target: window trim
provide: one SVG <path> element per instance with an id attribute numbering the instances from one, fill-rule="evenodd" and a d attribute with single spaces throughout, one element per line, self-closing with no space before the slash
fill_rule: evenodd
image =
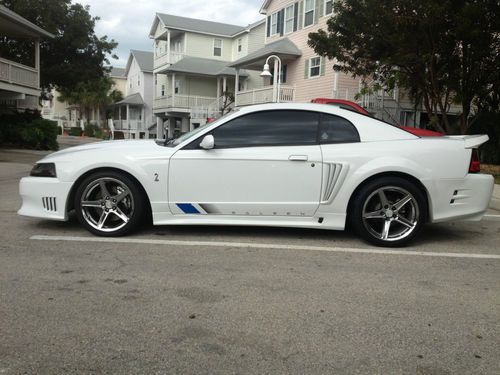
<path id="1" fill-rule="evenodd" d="M 271 20 L 270 33 L 270 37 L 277 35 L 278 35 L 278 15 L 279 11 L 277 11 L 271 14 Z M 276 30 L 273 31 L 273 17 L 275 17 L 275 22 Z"/>
<path id="2" fill-rule="evenodd" d="M 295 8 L 296 4 L 294 3 L 284 8 L 284 36 L 293 32 L 295 27 Z M 292 9 L 291 16 L 292 17 L 287 19 L 286 15 L 287 13 L 287 9 L 291 9 L 290 8 Z M 292 22 L 291 30 L 289 31 L 287 31 L 287 22 L 291 20 Z"/>
<path id="3" fill-rule="evenodd" d="M 220 38 L 214 38 L 213 41 L 213 50 L 212 50 L 214 58 L 215 57 L 222 57 L 223 53 L 223 40 Z M 220 48 L 220 55 L 216 55 L 215 52 L 215 48 Z M 215 44 L 217 39 L 218 40 L 220 41 L 220 47 L 216 47 Z"/>
<path id="4" fill-rule="evenodd" d="M 323 15 L 324 16 L 332 15 L 333 13 L 333 6 L 334 0 L 324 0 L 324 4 Z M 327 6 L 327 2 L 331 2 L 332 4 L 332 11 L 330 13 L 326 13 Z"/>
<path id="5" fill-rule="evenodd" d="M 321 76 L 321 57 L 319 56 L 316 56 L 309 58 L 308 77 L 309 79 L 313 79 Z M 319 61 L 318 65 L 314 65 L 314 68 L 318 67 L 318 74 L 316 75 L 311 75 L 311 71 L 313 67 L 312 62 L 313 59 L 319 59 Z"/>
<path id="6" fill-rule="evenodd" d="M 306 10 L 306 5 L 308 0 L 304 0 L 303 13 L 303 21 L 302 26 L 303 24 L 303 29 L 310 27 L 314 25 L 315 16 L 316 8 L 316 4 L 314 0 L 311 0 L 313 5 L 313 7 L 311 10 L 307 11 Z M 310 13 L 308 12 L 313 12 L 312 23 L 308 25 L 305 24 L 306 13 Z"/>

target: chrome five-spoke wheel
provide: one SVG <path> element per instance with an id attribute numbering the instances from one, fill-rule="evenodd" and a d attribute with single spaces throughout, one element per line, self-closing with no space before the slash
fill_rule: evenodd
<path id="1" fill-rule="evenodd" d="M 412 239 L 420 229 L 427 216 L 427 206 L 424 194 L 415 184 L 403 178 L 397 177 L 381 177 L 362 186 L 353 199 L 352 210 L 350 216 L 354 229 L 368 241 L 379 246 L 402 246 Z"/>
<path id="2" fill-rule="evenodd" d="M 75 198 L 75 207 L 77 215 L 81 223 L 89 230 L 93 233 L 100 235 L 108 236 L 121 235 L 127 233 L 137 225 L 143 213 L 143 202 L 141 202 L 141 192 L 130 178 L 117 172 L 99 172 L 86 178 L 78 189 Z"/>

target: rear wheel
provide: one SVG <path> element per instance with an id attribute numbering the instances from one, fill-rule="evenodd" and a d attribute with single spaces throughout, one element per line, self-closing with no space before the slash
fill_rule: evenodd
<path id="1" fill-rule="evenodd" d="M 420 189 L 408 180 L 397 177 L 384 177 L 373 181 L 362 187 L 354 198 L 352 217 L 352 224 L 358 234 L 371 243 L 380 246 L 396 247 L 405 245 L 415 237 L 421 228 L 427 216 L 427 207 L 425 198 Z"/>
<path id="2" fill-rule="evenodd" d="M 143 219 L 145 211 L 143 194 L 134 181 L 124 174 L 113 171 L 97 172 L 89 176 L 81 183 L 76 192 L 75 197 L 75 208 L 76 214 L 79 220 L 85 228 L 96 235 L 105 236 L 120 236 L 129 233 L 137 228 Z"/>

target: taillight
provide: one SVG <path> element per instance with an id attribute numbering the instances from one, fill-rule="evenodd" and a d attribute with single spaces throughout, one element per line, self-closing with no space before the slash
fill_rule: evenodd
<path id="1" fill-rule="evenodd" d="M 480 164 L 478 150 L 476 149 L 472 149 L 471 158 L 469 168 L 469 173 L 479 173 L 480 171 Z"/>

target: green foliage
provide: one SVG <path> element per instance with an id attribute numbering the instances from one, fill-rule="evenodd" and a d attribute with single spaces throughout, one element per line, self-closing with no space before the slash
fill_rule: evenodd
<path id="1" fill-rule="evenodd" d="M 489 141 L 480 147 L 480 154 L 481 162 L 491 164 L 500 165 L 500 113 L 484 112 L 475 118 L 469 130 L 469 134 L 488 134 L 489 138 Z"/>
<path id="2" fill-rule="evenodd" d="M 40 47 L 41 69 L 41 87 L 47 90 L 56 86 L 60 92 L 67 93 L 73 91 L 80 82 L 93 81 L 103 77 L 105 72 L 104 66 L 109 64 L 107 57 L 116 48 L 117 44 L 114 40 L 108 40 L 106 36 L 98 38 L 94 30 L 96 22 L 99 18 L 91 16 L 89 12 L 90 8 L 77 3 L 73 3 L 69 0 L 0 0 L 3 5 L 56 36 L 55 38 L 42 40 Z M 0 38 L 0 56 L 11 59 L 30 66 L 34 65 L 33 43 L 21 40 L 9 40 Z"/>
<path id="3" fill-rule="evenodd" d="M 68 134 L 71 136 L 81 136 L 82 131 L 80 127 L 71 127 L 69 130 Z"/>
<path id="4" fill-rule="evenodd" d="M 334 69 L 360 77 L 374 79 L 390 90 L 396 85 L 407 90 L 415 103 L 422 103 L 430 118 L 439 118 L 438 130 L 452 132 L 446 113 L 453 102 L 462 105 L 460 132 L 465 134 L 474 111 L 481 110 L 484 101 L 491 96 L 498 95 L 500 87 L 500 75 L 498 67 L 500 63 L 500 18 L 498 14 L 498 0 L 422 0 L 418 1 L 396 0 L 387 1 L 373 0 L 346 0 L 334 2 L 334 15 L 328 22 L 328 29 L 309 34 L 309 44 L 320 55 L 336 59 Z"/>
<path id="5" fill-rule="evenodd" d="M 60 132 L 56 122 L 48 120 L 42 119 L 38 112 L 23 112 L 25 113 L 7 114 L 0 116 L 0 144 L 6 146 L 28 148 L 43 150 L 58 150 L 57 136 Z"/>

